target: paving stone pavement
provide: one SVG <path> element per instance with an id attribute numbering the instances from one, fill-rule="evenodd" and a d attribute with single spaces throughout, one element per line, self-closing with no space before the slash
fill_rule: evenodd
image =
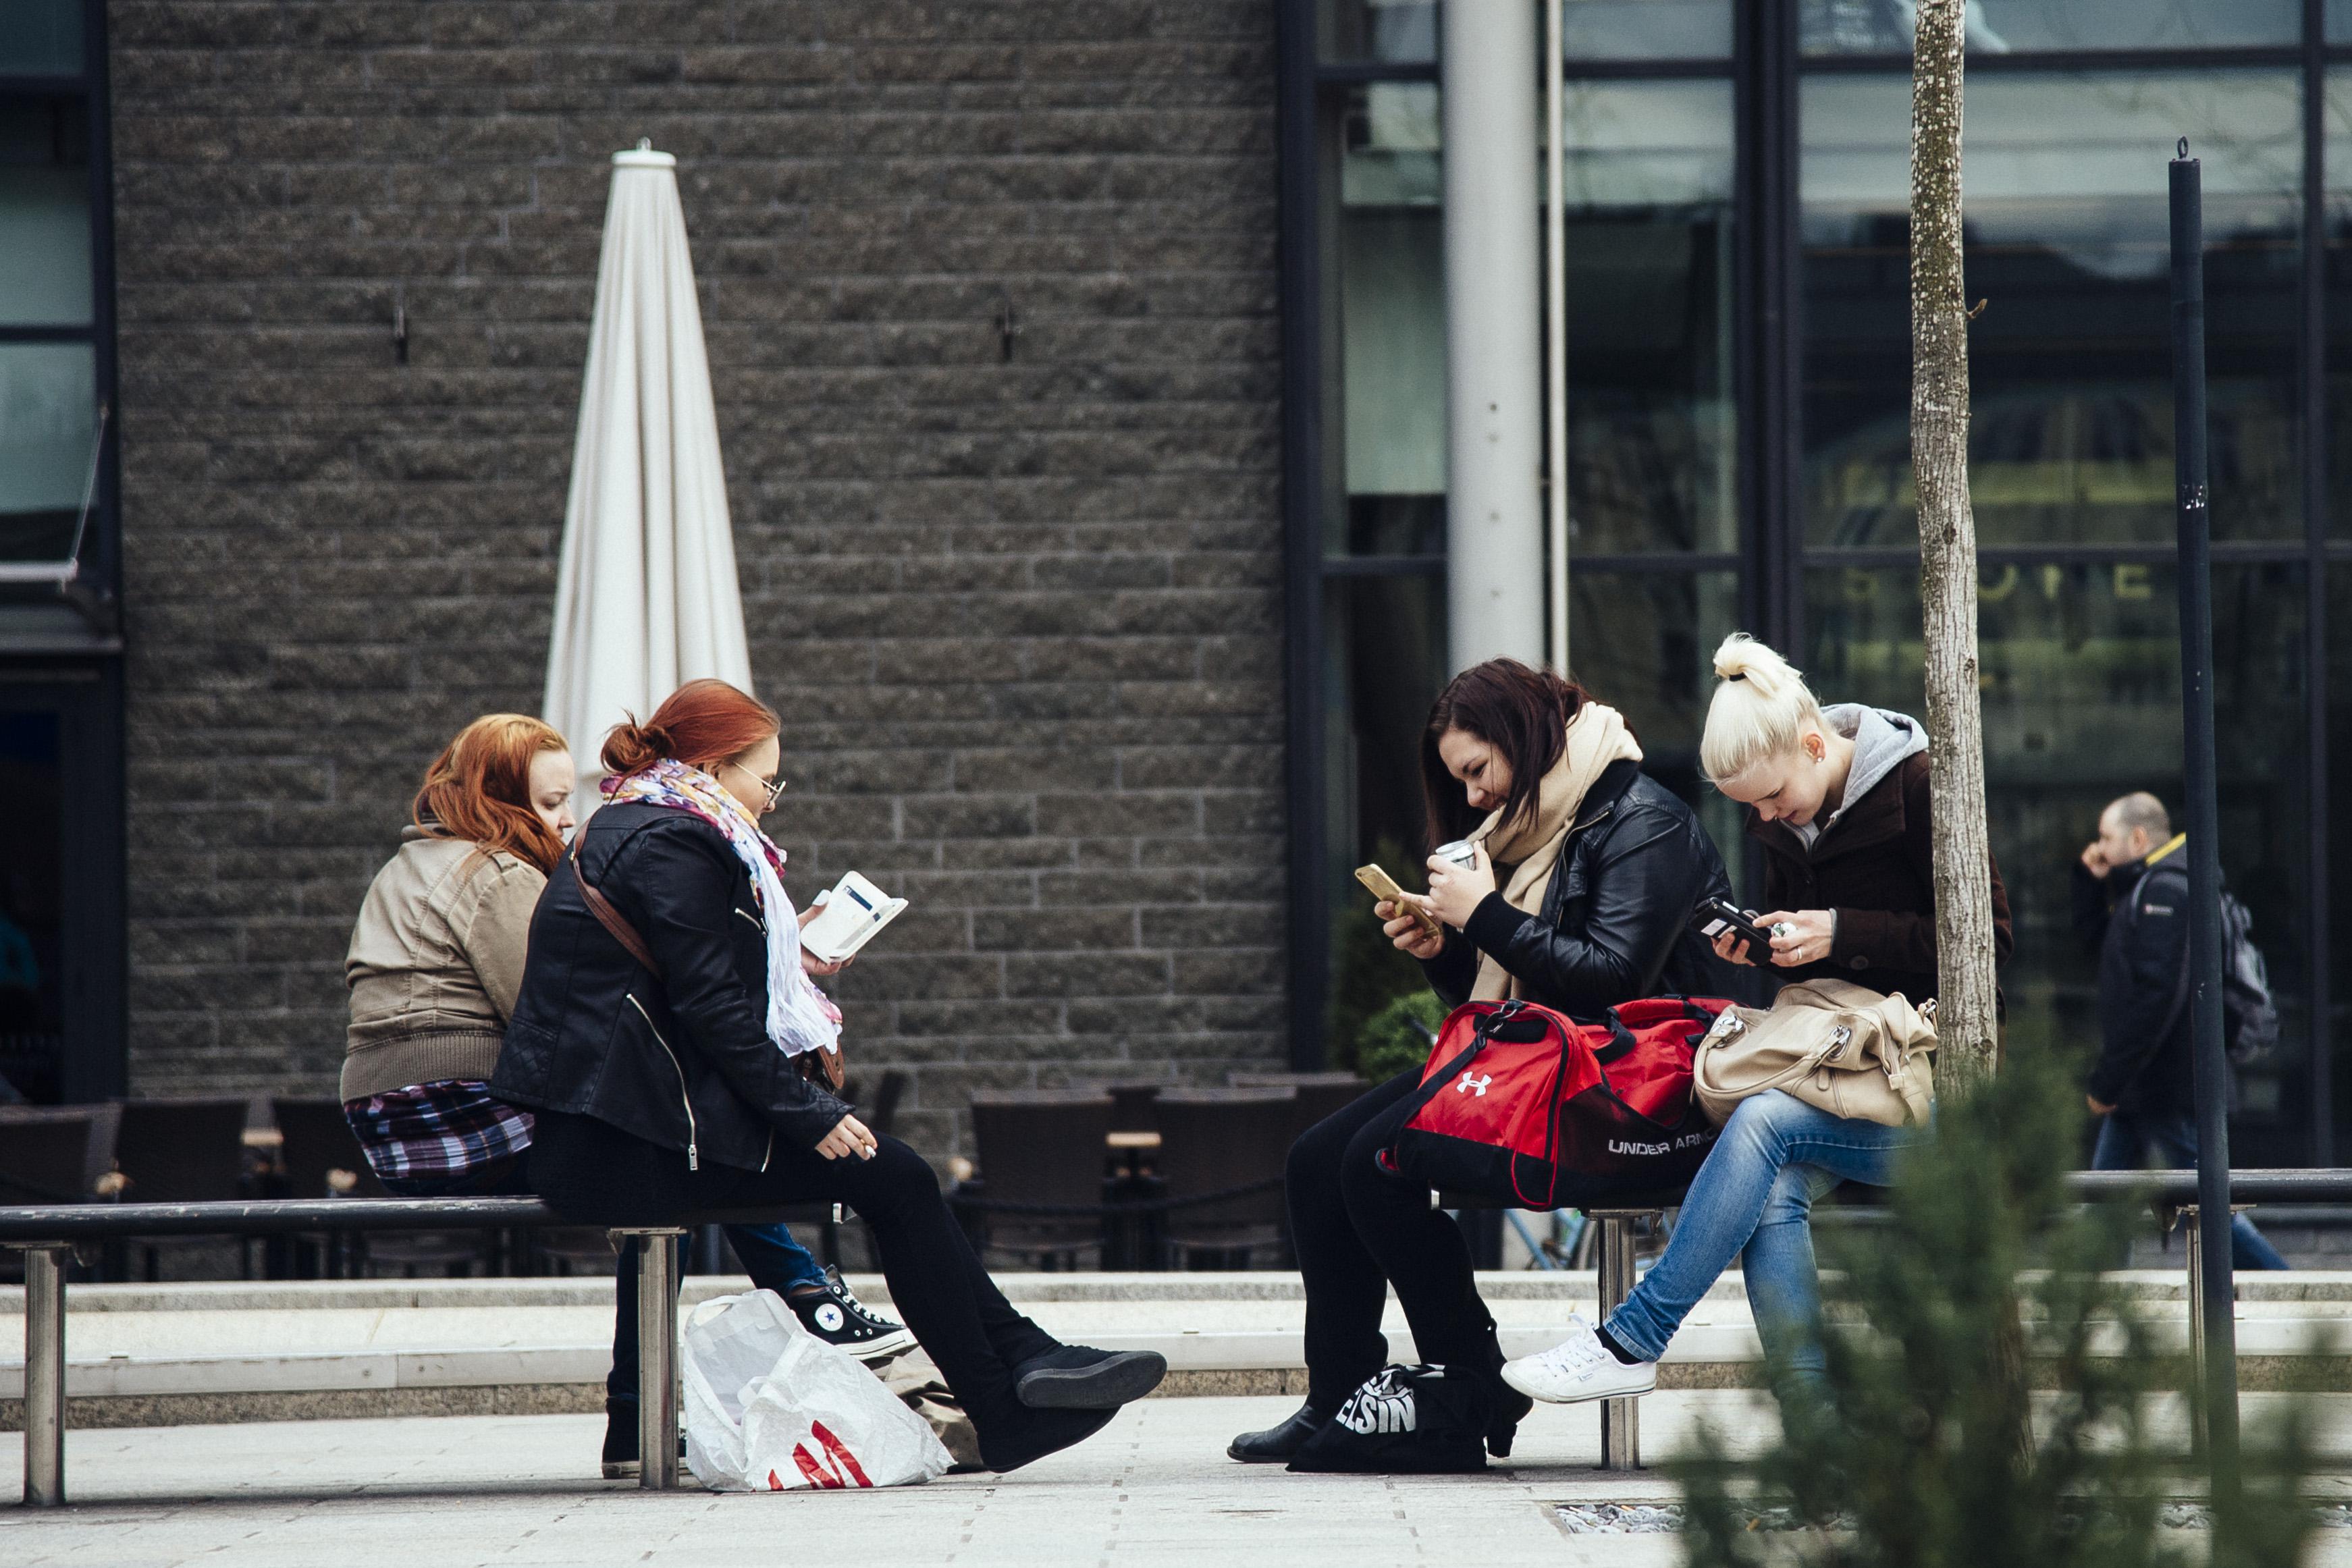
<path id="1" fill-rule="evenodd" d="M 951 1477 L 927 1487 L 878 1492 L 719 1496 L 691 1490 L 664 1496 L 593 1479 L 599 1417 L 524 1416 L 314 1422 L 74 1432 L 68 1441 L 72 1507 L 50 1511 L 0 1506 L 0 1563 L 148 1568 L 204 1563 L 260 1568 L 314 1568 L 325 1564 L 600 1568 L 606 1564 L 753 1564 L 778 1561 L 1040 1567 L 1291 1563 L 1378 1565 L 1438 1562 L 1654 1568 L 1681 1561 L 1674 1535 L 1568 1536 L 1555 1521 L 1556 1502 L 1664 1502 L 1674 1491 L 1654 1473 L 1623 1479 L 1597 1473 L 1597 1420 L 1591 1409 L 1539 1410 L 1523 1428 L 1515 1458 L 1479 1477 L 1299 1477 L 1224 1459 L 1229 1436 L 1286 1414 L 1290 1400 L 1199 1398 L 1139 1403 L 1093 1442 L 1009 1477 Z M 1644 1441 L 1653 1456 L 1673 1451 L 1700 1418 L 1748 1436 L 1765 1430 L 1750 1396 L 1734 1390 L 1658 1394 L 1643 1402 Z M 2328 1531 L 2310 1561 L 2352 1565 L 2352 1531 Z M 0 1497 L 21 1490 L 18 1444 L 0 1443 Z"/>

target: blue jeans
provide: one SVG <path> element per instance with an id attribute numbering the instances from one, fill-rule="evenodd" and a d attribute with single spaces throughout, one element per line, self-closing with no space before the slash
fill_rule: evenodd
<path id="1" fill-rule="evenodd" d="M 2104 1118 L 2093 1152 L 2093 1170 L 2125 1170 L 2140 1168 L 2145 1158 L 2152 1154 L 2160 1168 L 2192 1168 L 2197 1163 L 2200 1143 L 2195 1117 L 2188 1113 L 2153 1113 L 2115 1111 Z M 2231 1222 L 2233 1268 L 2249 1270 L 2284 1270 L 2290 1266 L 2244 1214 L 2235 1214 Z"/>
<path id="2" fill-rule="evenodd" d="M 1621 1345 L 1648 1360 L 1657 1360 L 1683 1321 L 1737 1256 L 1742 1260 L 1748 1302 L 1769 1354 L 1797 1375 L 1818 1376 L 1823 1368 L 1817 1270 L 1809 1221 L 1812 1201 L 1843 1180 L 1890 1186 L 1896 1153 L 1921 1135 L 1920 1130 L 1837 1117 L 1777 1090 L 1741 1101 L 1688 1190 L 1666 1250 L 1603 1326 Z"/>

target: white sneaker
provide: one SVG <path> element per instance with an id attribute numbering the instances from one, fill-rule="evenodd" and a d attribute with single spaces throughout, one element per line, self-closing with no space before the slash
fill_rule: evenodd
<path id="1" fill-rule="evenodd" d="M 1636 1396 L 1652 1392 L 1656 1385 L 1655 1362 L 1622 1363 L 1600 1339 L 1591 1324 L 1580 1314 L 1573 1314 L 1570 1337 L 1551 1349 L 1506 1364 L 1500 1375 L 1510 1387 L 1541 1402 L 1561 1404 Z"/>

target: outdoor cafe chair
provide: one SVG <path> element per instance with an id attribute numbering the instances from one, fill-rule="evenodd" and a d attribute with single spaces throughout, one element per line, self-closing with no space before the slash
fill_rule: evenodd
<path id="1" fill-rule="evenodd" d="M 974 1092 L 970 1100 L 981 1186 L 959 1206 L 968 1216 L 977 1216 L 982 1245 L 1037 1260 L 1040 1267 L 1076 1267 L 1078 1254 L 1104 1247 L 1104 1159 L 1114 1118 L 1114 1102 L 1108 1093 L 1086 1090 Z M 1038 1205 L 1076 1211 L 1065 1213 L 1024 1213 L 1013 1205 Z"/>
<path id="2" fill-rule="evenodd" d="M 1373 1087 L 1354 1073 L 1343 1071 L 1291 1072 L 1235 1070 L 1228 1073 L 1228 1084 L 1236 1088 L 1293 1088 L 1297 1092 L 1294 1108 L 1292 1141 L 1311 1127 L 1355 1102 Z"/>
<path id="3" fill-rule="evenodd" d="M 1245 1268 L 1260 1249 L 1279 1249 L 1285 1240 L 1286 1212 L 1282 1179 L 1296 1116 L 1297 1090 L 1284 1087 L 1173 1089 L 1161 1092 L 1156 1107 L 1162 1141 L 1158 1161 L 1167 1207 L 1162 1245 L 1172 1265 L 1189 1265 L 1209 1255 L 1237 1254 Z"/>
<path id="4" fill-rule="evenodd" d="M 251 1108 L 248 1100 L 242 1098 L 129 1099 L 121 1102 L 114 1155 L 116 1167 L 127 1180 L 120 1197 L 126 1203 L 180 1203 L 233 1201 L 245 1197 L 247 1155 L 244 1135 Z M 134 1242 L 142 1256 L 145 1279 L 159 1280 L 161 1242 Z M 251 1248 L 242 1240 L 238 1244 L 241 1276 L 251 1278 Z"/>

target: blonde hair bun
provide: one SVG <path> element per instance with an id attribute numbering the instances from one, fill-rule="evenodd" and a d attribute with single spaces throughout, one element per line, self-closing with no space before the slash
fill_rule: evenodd
<path id="1" fill-rule="evenodd" d="M 1712 696 L 1701 747 L 1701 766 L 1710 781 L 1720 787 L 1767 758 L 1794 750 L 1806 729 L 1822 726 L 1820 706 L 1796 669 L 1777 651 L 1744 632 L 1736 632 L 1725 639 L 1714 654 L 1713 668 L 1720 683 Z"/>

